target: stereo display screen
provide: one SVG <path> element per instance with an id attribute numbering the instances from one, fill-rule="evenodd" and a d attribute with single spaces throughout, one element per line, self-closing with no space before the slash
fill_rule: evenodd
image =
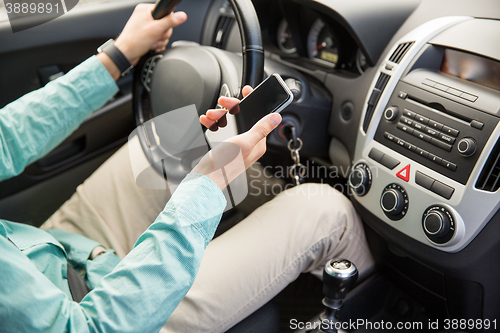
<path id="1" fill-rule="evenodd" d="M 487 58 L 451 49 L 447 49 L 446 48 L 441 66 L 441 72 L 461 78 L 496 90 L 500 90 L 500 62 Z"/>

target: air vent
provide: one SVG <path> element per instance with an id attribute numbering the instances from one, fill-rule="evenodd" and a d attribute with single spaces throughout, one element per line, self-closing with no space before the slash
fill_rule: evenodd
<path id="1" fill-rule="evenodd" d="M 219 19 L 213 38 L 212 45 L 213 46 L 220 49 L 224 49 L 232 27 L 235 21 L 234 17 L 222 15 Z"/>
<path id="2" fill-rule="evenodd" d="M 415 42 L 405 42 L 407 43 L 403 43 L 399 44 L 397 48 L 394 52 L 389 59 L 389 61 L 399 64 L 400 63 L 402 59 L 414 43 Z"/>
<path id="3" fill-rule="evenodd" d="M 381 72 L 380 75 L 373 90 L 368 102 L 368 106 L 363 124 L 363 130 L 366 132 L 370 123 L 373 113 L 382 93 L 386 86 L 390 78 L 390 76 Z"/>
<path id="4" fill-rule="evenodd" d="M 500 139 L 496 144 L 485 165 L 480 175 L 476 184 L 476 188 L 486 191 L 491 192 L 497 191 L 500 187 Z"/>

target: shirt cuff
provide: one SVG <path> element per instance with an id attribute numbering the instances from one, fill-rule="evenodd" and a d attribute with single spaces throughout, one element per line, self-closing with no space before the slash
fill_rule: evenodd
<path id="1" fill-rule="evenodd" d="M 70 260 L 74 265 L 81 266 L 85 267 L 87 259 L 88 260 L 93 249 L 98 246 L 103 246 L 95 241 L 81 235 L 74 233 L 68 232 L 64 230 L 58 229 L 47 229 L 45 231 L 52 235 L 54 238 L 62 244 L 66 252 L 68 260 Z"/>
<path id="2" fill-rule="evenodd" d="M 209 177 L 199 174 L 189 173 L 180 184 L 165 207 L 165 211 L 183 217 L 179 221 L 182 227 L 190 225 L 194 227 L 202 236 L 205 240 L 205 248 L 213 237 L 227 202 L 221 190 Z"/>

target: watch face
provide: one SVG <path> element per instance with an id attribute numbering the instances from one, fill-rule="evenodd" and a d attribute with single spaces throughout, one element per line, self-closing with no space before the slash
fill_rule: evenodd
<path id="1" fill-rule="evenodd" d="M 103 49 L 107 46 L 113 43 L 114 43 L 114 39 L 110 39 L 107 41 L 98 48 L 97 51 L 99 53 L 103 52 Z"/>

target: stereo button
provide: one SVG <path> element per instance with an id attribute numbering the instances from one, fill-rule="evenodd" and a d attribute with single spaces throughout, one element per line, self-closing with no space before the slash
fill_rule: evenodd
<path id="1" fill-rule="evenodd" d="M 407 117 L 412 118 L 412 119 L 415 118 L 416 114 L 416 113 L 407 109 L 406 108 L 403 112 L 403 115 Z"/>
<path id="2" fill-rule="evenodd" d="M 441 165 L 452 171 L 455 171 L 457 169 L 457 165 L 448 161 L 443 159 L 441 162 Z"/>
<path id="3" fill-rule="evenodd" d="M 401 117 L 401 122 L 409 126 L 411 126 L 412 125 L 414 121 L 410 119 L 405 117 Z"/>
<path id="4" fill-rule="evenodd" d="M 397 128 L 401 130 L 410 134 L 414 133 L 413 132 L 413 129 L 410 128 L 406 125 L 402 123 L 398 123 L 397 126 Z"/>
<path id="5" fill-rule="evenodd" d="M 387 132 L 385 132 L 384 135 L 384 137 L 390 141 L 397 141 L 397 138 L 393 135 Z"/>
<path id="6" fill-rule="evenodd" d="M 420 148 L 417 148 L 416 153 L 421 156 L 425 158 L 427 158 L 427 157 L 429 153 L 426 151 Z"/>
<path id="7" fill-rule="evenodd" d="M 484 125 L 485 124 L 476 120 L 472 120 L 470 124 L 471 127 L 481 130 L 483 127 Z"/>
<path id="8" fill-rule="evenodd" d="M 439 134 L 439 132 L 430 127 L 426 127 L 425 130 L 426 133 L 432 136 L 433 136 L 437 137 Z"/>
<path id="9" fill-rule="evenodd" d="M 413 133 L 413 135 L 427 142 L 430 142 L 432 138 L 428 135 L 421 132 L 415 130 Z"/>
<path id="10" fill-rule="evenodd" d="M 454 137 L 457 137 L 459 133 L 459 131 L 455 129 L 451 128 L 447 126 L 443 126 L 442 131 L 443 132 L 446 134 L 450 135 Z"/>
<path id="11" fill-rule="evenodd" d="M 419 123 L 415 122 L 414 121 L 413 125 L 415 128 L 422 131 L 425 130 L 425 126 Z"/>
<path id="12" fill-rule="evenodd" d="M 452 145 L 453 145 L 456 139 L 452 137 L 442 133 L 440 134 L 439 135 L 439 139 L 440 139 Z"/>
<path id="13" fill-rule="evenodd" d="M 431 144 L 432 144 L 440 148 L 449 152 L 451 151 L 452 147 L 452 145 L 450 145 L 434 138 L 431 139 Z"/>
<path id="14" fill-rule="evenodd" d="M 429 119 L 421 115 L 419 115 L 417 114 L 415 118 L 418 121 L 424 124 L 427 124 L 429 120 Z"/>
<path id="15" fill-rule="evenodd" d="M 427 157 L 430 160 L 438 164 L 441 164 L 442 159 L 439 157 L 430 153 L 429 153 Z"/>
<path id="16" fill-rule="evenodd" d="M 438 131 L 442 130 L 442 129 L 444 125 L 440 123 L 436 122 L 432 120 L 429 120 L 428 125 L 428 126 L 433 128 L 434 129 Z"/>
<path id="17" fill-rule="evenodd" d="M 405 141 L 404 147 L 409 150 L 413 152 L 416 152 L 417 147 L 414 145 L 410 143 L 406 142 Z"/>

